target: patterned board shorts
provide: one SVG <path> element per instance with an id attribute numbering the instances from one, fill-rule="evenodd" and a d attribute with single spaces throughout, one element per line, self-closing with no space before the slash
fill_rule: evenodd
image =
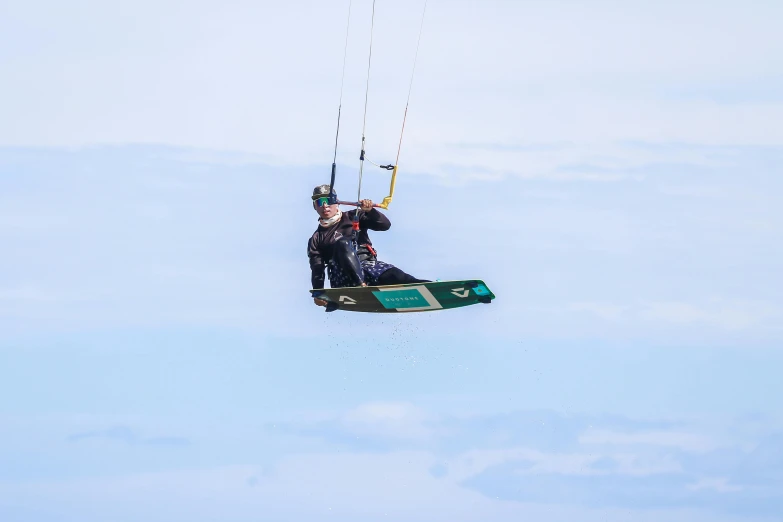
<path id="1" fill-rule="evenodd" d="M 366 283 L 370 286 L 376 285 L 380 276 L 386 271 L 395 266 L 378 260 L 373 261 L 367 260 L 361 262 Z M 353 279 L 350 275 L 345 273 L 342 268 L 335 261 L 330 261 L 327 265 L 327 270 L 331 288 L 338 288 L 351 286 L 355 286 Z"/>

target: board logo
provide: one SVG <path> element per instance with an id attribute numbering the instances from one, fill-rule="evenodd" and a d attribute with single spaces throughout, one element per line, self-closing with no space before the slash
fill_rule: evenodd
<path id="1" fill-rule="evenodd" d="M 339 300 L 341 303 L 355 305 L 356 301 L 350 297 L 348 296 L 340 296 Z"/>
<path id="2" fill-rule="evenodd" d="M 417 293 L 416 295 L 397 293 L 397 295 L 393 295 L 383 296 L 380 298 L 383 303 L 396 306 L 405 305 L 413 305 L 418 306 L 422 303 L 425 303 L 423 297 Z"/>
<path id="3" fill-rule="evenodd" d="M 387 309 L 394 309 L 398 311 L 414 311 L 439 309 L 443 307 L 424 285 L 420 286 L 397 288 L 392 287 L 384 288 L 380 288 L 372 293 L 383 307 Z"/>
<path id="4" fill-rule="evenodd" d="M 457 289 L 453 289 L 452 288 L 451 293 L 457 297 L 462 298 L 466 298 L 469 294 L 469 289 L 459 288 Z"/>

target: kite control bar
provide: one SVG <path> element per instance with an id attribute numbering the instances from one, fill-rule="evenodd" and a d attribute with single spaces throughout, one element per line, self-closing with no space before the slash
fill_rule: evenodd
<path id="1" fill-rule="evenodd" d="M 380 204 L 374 204 L 373 207 L 376 208 L 388 209 L 390 203 L 391 203 L 394 192 L 396 182 L 397 166 L 395 165 L 385 165 L 379 167 L 388 170 L 392 170 L 391 182 L 390 183 L 389 195 L 384 198 Z M 347 205 L 359 207 L 362 206 L 357 202 L 346 202 L 335 199 L 335 202 L 329 204 L 334 204 Z"/>
<path id="2" fill-rule="evenodd" d="M 337 204 L 340 205 L 344 205 L 360 207 L 362 203 L 356 202 L 349 202 L 337 200 Z M 373 204 L 373 208 L 385 208 L 381 206 L 383 205 L 378 204 Z"/>

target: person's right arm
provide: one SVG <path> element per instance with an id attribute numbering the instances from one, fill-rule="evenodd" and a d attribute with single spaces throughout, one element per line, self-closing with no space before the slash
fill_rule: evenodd
<path id="1" fill-rule="evenodd" d="M 311 271 L 311 289 L 323 289 L 325 281 L 325 267 L 322 256 L 316 245 L 313 237 L 312 236 L 308 242 L 308 254 Z M 326 306 L 326 301 L 318 298 L 314 298 L 315 305 Z"/>

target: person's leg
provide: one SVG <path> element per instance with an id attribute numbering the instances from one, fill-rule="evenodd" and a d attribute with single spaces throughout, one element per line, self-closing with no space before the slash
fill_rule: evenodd
<path id="1" fill-rule="evenodd" d="M 365 282 L 364 273 L 360 263 L 359 259 L 354 250 L 350 239 L 346 238 L 342 238 L 334 244 L 334 260 L 339 264 L 342 269 L 353 281 L 358 286 L 362 286 Z"/>
<path id="2" fill-rule="evenodd" d="M 424 283 L 431 281 L 416 278 L 404 272 L 397 267 L 393 267 L 383 272 L 378 278 L 378 286 L 401 284 Z"/>

